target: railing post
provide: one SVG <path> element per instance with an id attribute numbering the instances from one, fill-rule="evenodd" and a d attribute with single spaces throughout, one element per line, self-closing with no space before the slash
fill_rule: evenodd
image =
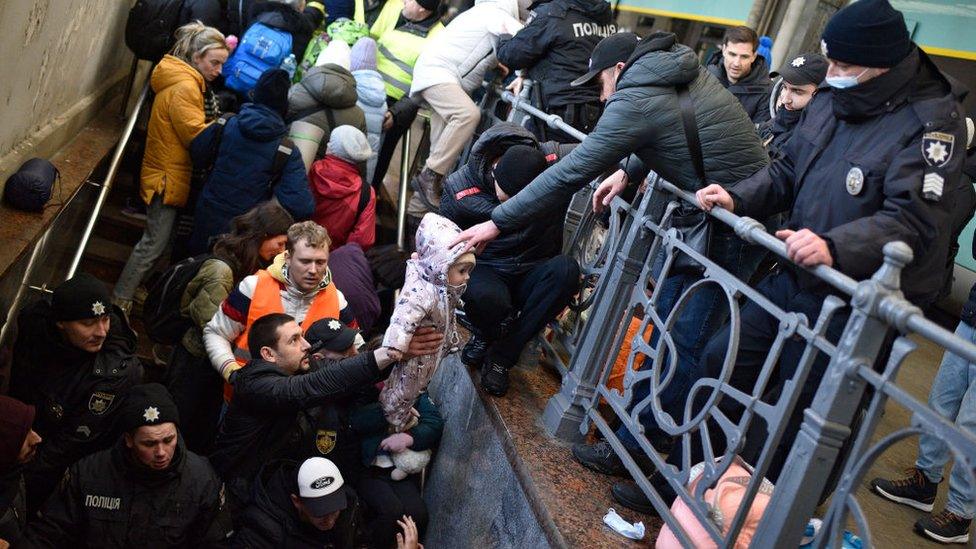
<path id="1" fill-rule="evenodd" d="M 893 295 L 900 296 L 900 272 L 912 259 L 912 250 L 904 242 L 890 242 L 884 246 L 885 262 L 871 279 L 859 283 L 852 299 L 852 312 L 837 345 L 837 351 L 830 362 L 811 405 L 804 413 L 804 419 L 779 478 L 771 501 L 754 537 L 758 540 L 776 540 L 776 546 L 794 547 L 799 545 L 805 527 L 817 506 L 819 493 L 811 493 L 811 487 L 824 487 L 846 439 L 851 435 L 850 426 L 859 410 L 866 383 L 861 377 L 853 375 L 859 365 L 871 366 L 877 359 L 890 325 L 878 315 L 879 306 L 884 298 Z M 905 302 L 900 305 L 905 316 L 916 309 Z"/>
<path id="2" fill-rule="evenodd" d="M 651 190 L 648 189 L 633 213 L 629 228 L 623 231 L 610 256 L 606 275 L 600 279 L 594 296 L 592 308 L 580 339 L 581 343 L 572 358 L 559 392 L 550 399 L 543 414 L 543 422 L 548 433 L 560 439 L 569 441 L 580 440 L 583 436 L 579 428 L 586 416 L 587 410 L 598 385 L 602 382 L 601 375 L 607 362 L 612 360 L 616 355 L 614 348 L 617 332 L 613 327 L 619 326 L 622 318 L 627 310 L 631 294 L 650 252 L 654 239 L 654 233 L 647 229 L 643 222 L 644 214 L 650 203 Z"/>

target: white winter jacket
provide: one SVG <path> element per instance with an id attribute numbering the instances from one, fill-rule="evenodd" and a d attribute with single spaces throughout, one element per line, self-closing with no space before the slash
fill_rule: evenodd
<path id="1" fill-rule="evenodd" d="M 497 65 L 496 48 L 499 36 L 505 34 L 513 35 L 523 27 L 519 20 L 519 0 L 476 0 L 474 6 L 453 19 L 447 27 L 428 41 L 414 66 L 411 95 L 415 95 L 434 85 L 449 83 L 459 84 L 469 94 L 480 85 L 487 71 Z"/>

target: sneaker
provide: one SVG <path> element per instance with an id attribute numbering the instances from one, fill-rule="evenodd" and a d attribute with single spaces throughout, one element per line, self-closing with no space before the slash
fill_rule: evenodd
<path id="1" fill-rule="evenodd" d="M 411 180 L 411 186 L 425 206 L 432 212 L 438 212 L 439 208 L 441 188 L 441 181 L 443 176 L 426 167 L 418 175 Z"/>
<path id="2" fill-rule="evenodd" d="M 489 345 L 487 341 L 478 335 L 473 333 L 461 353 L 461 359 L 463 363 L 469 366 L 477 368 L 481 368 L 487 353 Z"/>
<path id="3" fill-rule="evenodd" d="M 147 213 L 146 206 L 142 201 L 137 199 L 127 198 L 126 200 L 126 204 L 121 210 L 121 214 L 130 218 L 145 221 L 147 218 Z"/>
<path id="4" fill-rule="evenodd" d="M 631 481 L 614 483 L 611 488 L 611 494 L 614 501 L 627 508 L 642 513 L 657 516 L 658 512 L 649 499 L 635 482 Z M 677 496 L 662 475 L 656 474 L 648 478 L 652 485 L 664 501 L 666 505 L 670 506 Z"/>
<path id="5" fill-rule="evenodd" d="M 580 443 L 573 445 L 572 452 L 575 459 L 581 464 L 589 469 L 602 474 L 627 478 L 631 476 L 621 460 L 614 451 L 610 443 L 604 439 L 592 444 Z M 643 472 L 649 475 L 656 469 L 648 456 L 632 452 L 631 456 Z"/>
<path id="6" fill-rule="evenodd" d="M 498 397 L 504 396 L 507 392 L 509 385 L 509 370 L 502 365 L 492 362 L 485 363 L 481 378 L 481 385 L 484 390 L 491 395 Z"/>
<path id="7" fill-rule="evenodd" d="M 870 484 L 872 491 L 883 498 L 927 512 L 932 511 L 937 492 L 938 484 L 929 481 L 922 471 L 913 467 L 906 470 L 906 478 L 890 480 L 879 478 L 872 480 Z"/>
<path id="8" fill-rule="evenodd" d="M 969 542 L 969 531 L 972 521 L 946 510 L 937 515 L 930 515 L 920 518 L 914 525 L 915 532 L 920 535 L 942 543 L 956 543 L 963 544 Z"/>

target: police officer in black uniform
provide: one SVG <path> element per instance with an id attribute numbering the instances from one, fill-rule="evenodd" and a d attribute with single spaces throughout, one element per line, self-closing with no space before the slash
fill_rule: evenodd
<path id="1" fill-rule="evenodd" d="M 568 124 L 586 133 L 592 130 L 601 113 L 598 84 L 594 82 L 578 87 L 572 87 L 571 82 L 589 69 L 588 64 L 592 51 L 600 40 L 616 32 L 616 27 L 611 22 L 611 7 L 603 0 L 539 0 L 532 6 L 533 16 L 523 29 L 513 36 L 502 36 L 497 51 L 498 61 L 511 69 L 523 69 L 523 75 L 531 79 L 538 90 L 541 103 L 539 107 L 547 112 L 561 116 Z M 573 138 L 557 130 L 538 125 L 534 129 L 540 139 L 564 142 L 577 142 Z M 518 80 L 514 90 L 518 93 L 521 84 Z"/>
<path id="2" fill-rule="evenodd" d="M 861 0 L 840 10 L 826 25 L 821 44 L 830 65 L 825 79 L 830 88 L 821 90 L 809 105 L 782 154 L 767 167 L 727 189 L 714 184 L 696 192 L 700 205 L 707 209 L 717 205 L 741 215 L 760 218 L 779 212 L 789 212 L 788 227 L 775 235 L 785 241 L 790 259 L 804 268 L 827 264 L 858 280 L 870 277 L 883 263 L 883 245 L 899 240 L 911 247 L 915 258 L 902 273 L 902 288 L 907 299 L 922 307 L 932 303 L 942 287 L 953 217 L 951 213 L 959 193 L 964 158 L 965 128 L 961 102 L 964 92 L 943 74 L 909 36 L 902 13 L 893 9 L 887 0 Z M 736 363 L 729 383 L 746 391 L 751 391 L 778 331 L 779 321 L 751 301 L 741 309 Z M 780 309 L 805 315 L 812 326 L 832 289 L 801 269 L 789 265 L 760 282 L 756 289 Z M 766 476 L 775 483 L 799 428 L 803 410 L 809 406 L 826 369 L 828 357 L 818 354 Z M 800 360 L 805 343 L 787 339 L 763 400 L 774 403 Z M 701 368 L 708 378 L 719 377 L 725 357 L 730 328 L 726 327 L 711 339 L 703 354 Z M 647 511 L 653 508 L 633 482 L 614 485 L 613 496 L 627 507 Z M 740 455 L 748 462 L 756 461 L 767 437 L 763 422 L 753 422 Z M 827 338 L 836 342 L 850 314 L 846 307 L 835 314 L 827 328 Z M 718 407 L 735 422 L 743 409 L 725 398 Z M 657 474 L 650 479 L 663 495 L 671 491 Z M 669 455 L 669 463 L 681 464 L 681 447 Z M 725 446 L 725 440 L 712 440 L 716 452 Z M 692 455 L 691 462 L 701 461 L 701 456 Z"/>
<path id="3" fill-rule="evenodd" d="M 118 432 L 113 428 L 118 408 L 128 389 L 141 381 L 143 369 L 135 355 L 136 337 L 119 309 L 111 304 L 110 294 L 100 280 L 81 272 L 55 289 L 50 299 L 42 299 L 25 307 L 18 316 L 18 335 L 14 345 L 9 394 L 37 408 L 35 429 L 43 439 L 35 459 L 25 472 L 29 508 L 32 514 L 52 492 L 66 467 L 84 456 L 108 447 L 116 440 Z"/>
<path id="4" fill-rule="evenodd" d="M 16 547 L 197 547 L 220 541 L 230 534 L 229 528 L 220 528 L 218 520 L 223 500 L 220 481 L 206 459 L 186 449 L 178 433 L 178 411 L 168 391 L 159 383 L 134 386 L 119 412 L 119 424 L 124 433 L 113 447 L 84 458 L 69 468 L 56 492 L 45 505 L 41 518 L 28 526 L 26 536 Z"/>

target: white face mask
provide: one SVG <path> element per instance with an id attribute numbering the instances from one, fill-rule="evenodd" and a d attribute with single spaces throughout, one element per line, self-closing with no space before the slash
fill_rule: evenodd
<path id="1" fill-rule="evenodd" d="M 836 89 L 846 89 L 856 87 L 859 83 L 859 78 L 867 72 L 868 68 L 864 68 L 857 76 L 827 76 L 824 81 L 830 86 Z"/>

